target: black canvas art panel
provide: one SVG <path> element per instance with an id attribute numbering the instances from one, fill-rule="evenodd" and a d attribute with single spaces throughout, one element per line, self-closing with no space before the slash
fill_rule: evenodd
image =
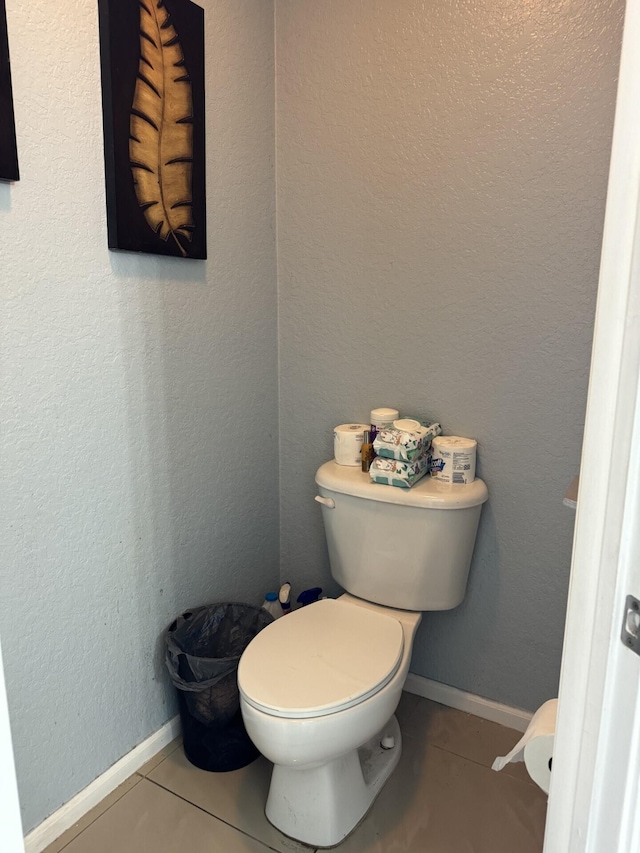
<path id="1" fill-rule="evenodd" d="M 12 90 L 5 0 L 0 0 L 0 180 L 7 181 L 17 181 L 19 177 Z"/>
<path id="2" fill-rule="evenodd" d="M 99 0 L 108 238 L 108 248 L 189 258 L 206 259 L 204 47 L 204 10 L 189 0 Z"/>

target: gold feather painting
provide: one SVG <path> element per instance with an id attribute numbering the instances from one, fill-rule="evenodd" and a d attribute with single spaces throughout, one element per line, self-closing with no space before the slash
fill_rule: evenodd
<path id="1" fill-rule="evenodd" d="M 109 248 L 147 252 L 187 258 L 206 258 L 204 136 L 204 14 L 202 9 L 190 0 L 99 0 Z"/>

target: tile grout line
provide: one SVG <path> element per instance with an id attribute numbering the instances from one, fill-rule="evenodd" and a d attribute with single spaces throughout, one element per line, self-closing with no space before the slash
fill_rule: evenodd
<path id="1" fill-rule="evenodd" d="M 429 747 L 455 756 L 471 763 L 486 770 L 494 772 L 491 767 L 481 762 L 467 756 L 458 753 L 444 747 L 434 744 L 426 743 Z M 539 788 L 534 781 L 530 779 L 524 780 L 510 774 L 504 774 L 510 779 L 516 782 L 531 786 L 537 789 Z"/>
<path id="2" fill-rule="evenodd" d="M 447 747 L 430 742 L 428 736 L 425 741 L 425 745 L 435 748 L 470 762 L 485 769 L 492 770 L 491 766 Z M 440 706 L 445 709 L 449 710 L 458 711 L 463 714 L 469 715 L 469 712 L 459 710 L 430 699 L 414 694 L 409 694 L 417 697 L 418 703 L 414 704 L 408 715 L 406 722 L 409 724 L 409 719 L 413 718 L 418 706 L 421 701 L 431 702 Z M 540 787 L 529 777 L 526 779 L 521 779 L 516 776 L 506 773 L 508 777 L 520 782 L 531 785 L 535 788 Z M 403 741 L 413 739 L 418 739 L 418 736 L 402 732 Z M 505 728 L 510 728 L 492 720 L 486 721 Z"/>
<path id="3" fill-rule="evenodd" d="M 201 806 L 192 802 L 185 797 L 166 787 L 160 783 L 148 777 L 142 777 L 171 795 L 192 806 L 215 820 L 219 821 L 234 830 L 238 832 L 246 837 L 258 842 L 267 849 L 276 853 L 282 853 L 284 852 L 272 847 L 264 841 L 237 827 L 228 821 L 211 813 Z M 307 847 L 299 853 L 318 853 L 316 848 Z"/>

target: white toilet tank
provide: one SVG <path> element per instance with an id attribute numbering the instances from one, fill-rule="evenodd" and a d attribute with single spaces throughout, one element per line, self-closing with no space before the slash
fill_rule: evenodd
<path id="1" fill-rule="evenodd" d="M 489 498 L 485 483 L 478 479 L 467 485 L 449 485 L 427 476 L 409 490 L 373 483 L 367 474 L 354 467 L 341 466 L 332 461 L 321 466 L 316 474 L 329 553 L 332 575 L 345 590 L 362 599 L 395 608 L 418 611 L 443 610 L 456 607 L 464 598 L 482 504 Z"/>

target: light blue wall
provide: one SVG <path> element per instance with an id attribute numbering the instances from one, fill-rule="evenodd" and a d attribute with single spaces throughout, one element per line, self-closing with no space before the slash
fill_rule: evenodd
<path id="1" fill-rule="evenodd" d="M 578 0 L 550 4 L 487 0 L 453 3 L 277 0 L 277 157 L 280 372 L 282 576 L 299 588 L 319 584 L 333 590 L 313 481 L 314 469 L 332 455 L 331 430 L 336 423 L 367 420 L 372 406 L 395 406 L 404 414 L 439 419 L 448 433 L 475 437 L 479 444 L 479 474 L 487 480 L 491 498 L 483 513 L 466 601 L 456 611 L 425 616 L 417 637 L 412 671 L 507 704 L 533 709 L 557 691 L 574 515 L 561 500 L 579 465 L 623 10 L 622 0 Z"/>
<path id="2" fill-rule="evenodd" d="M 57 4 L 54 16 L 48 1 L 7 2 L 22 181 L 13 186 L 0 185 L 0 218 L 3 307 L 1 334 L 4 503 L 0 592 L 0 623 L 25 832 L 32 828 L 177 712 L 163 665 L 162 631 L 183 608 L 219 599 L 261 602 L 262 591 L 277 584 L 279 567 L 277 435 L 277 322 L 275 245 L 273 5 L 263 0 L 209 0 L 206 4 L 207 96 L 208 262 L 108 253 L 105 220 L 97 9 L 95 2 Z"/>

